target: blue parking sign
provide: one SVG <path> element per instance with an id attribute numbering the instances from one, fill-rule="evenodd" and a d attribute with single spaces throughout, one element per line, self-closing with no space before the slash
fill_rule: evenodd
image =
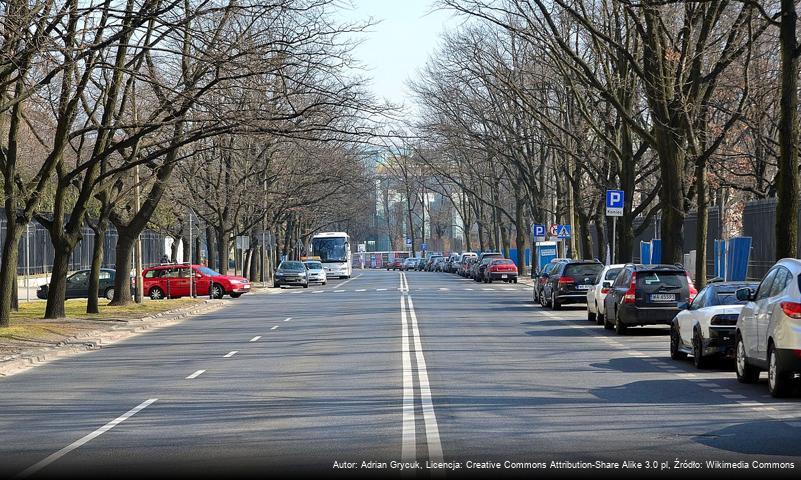
<path id="1" fill-rule="evenodd" d="M 532 227 L 531 232 L 533 237 L 539 237 L 543 238 L 546 236 L 546 232 L 545 225 L 539 224 L 533 224 Z"/>
<path id="2" fill-rule="evenodd" d="M 623 216 L 624 203 L 625 195 L 624 191 L 620 190 L 607 190 L 606 195 L 606 216 Z"/>

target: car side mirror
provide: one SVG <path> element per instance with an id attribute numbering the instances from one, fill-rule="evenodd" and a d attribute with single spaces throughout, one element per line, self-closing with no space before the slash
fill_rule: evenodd
<path id="1" fill-rule="evenodd" d="M 736 290 L 735 297 L 736 295 L 737 300 L 742 301 L 753 301 L 754 297 L 754 292 L 749 288 L 745 287 Z"/>
<path id="2" fill-rule="evenodd" d="M 677 304 L 677 308 L 681 310 L 685 310 L 689 309 L 690 305 L 690 303 L 688 302 L 680 302 Z"/>
<path id="3" fill-rule="evenodd" d="M 602 284 L 602 286 L 607 288 L 611 287 L 613 282 L 611 281 L 603 281 Z"/>

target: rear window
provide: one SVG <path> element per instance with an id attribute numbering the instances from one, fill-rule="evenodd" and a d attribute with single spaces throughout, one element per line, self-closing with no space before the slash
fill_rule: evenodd
<path id="1" fill-rule="evenodd" d="M 492 261 L 492 264 L 495 265 L 514 264 L 511 260 L 507 259 L 498 259 L 500 260 L 496 260 Z"/>
<path id="2" fill-rule="evenodd" d="M 612 269 L 608 270 L 605 276 L 604 280 L 612 280 L 616 279 L 616 278 L 622 269 L 623 268 L 620 268 L 616 269 Z"/>
<path id="3" fill-rule="evenodd" d="M 724 290 L 726 291 L 719 290 L 712 295 L 707 298 L 705 305 L 707 307 L 711 306 L 742 305 L 748 302 L 743 301 L 739 301 L 736 297 L 736 292 L 733 290 Z"/>
<path id="4" fill-rule="evenodd" d="M 640 286 L 651 286 L 662 285 L 670 287 L 684 287 L 687 283 L 687 278 L 685 273 L 681 271 L 647 271 L 643 272 L 637 272 L 637 281 Z"/>
<path id="5" fill-rule="evenodd" d="M 589 264 L 569 264 L 565 267 L 564 271 L 564 275 L 568 276 L 589 277 L 597 277 L 603 269 L 603 265 L 596 263 L 591 263 Z"/>

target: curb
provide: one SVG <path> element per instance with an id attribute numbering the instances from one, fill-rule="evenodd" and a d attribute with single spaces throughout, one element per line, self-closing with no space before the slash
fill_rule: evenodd
<path id="1" fill-rule="evenodd" d="M 223 308 L 227 303 L 216 300 L 206 300 L 200 304 L 163 312 L 145 317 L 123 321 L 107 330 L 97 330 L 89 331 L 67 338 L 52 346 L 34 348 L 28 351 L 4 357 L 0 361 L 0 378 L 13 375 L 53 360 L 99 349 L 149 330 L 153 330 L 177 324 L 190 317 L 201 315 Z"/>

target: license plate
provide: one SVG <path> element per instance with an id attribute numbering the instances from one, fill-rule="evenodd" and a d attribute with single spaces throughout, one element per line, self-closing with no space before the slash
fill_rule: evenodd
<path id="1" fill-rule="evenodd" d="M 503 275 L 502 273 L 501 278 L 504 279 L 508 278 L 508 275 L 504 274 Z"/>
<path id="2" fill-rule="evenodd" d="M 577 285 L 577 289 L 580 290 L 587 290 L 591 289 L 591 285 Z"/>
<path id="3" fill-rule="evenodd" d="M 245 285 L 244 287 L 245 289 L 249 289 L 252 287 L 249 285 Z"/>
<path id="4" fill-rule="evenodd" d="M 676 297 L 675 294 L 651 294 L 650 297 L 651 302 L 671 302 L 676 301 Z"/>

